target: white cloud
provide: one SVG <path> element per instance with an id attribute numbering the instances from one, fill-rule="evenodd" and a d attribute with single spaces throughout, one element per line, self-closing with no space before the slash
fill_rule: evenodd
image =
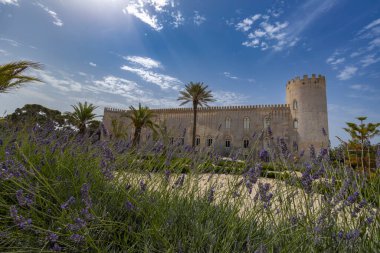
<path id="1" fill-rule="evenodd" d="M 266 50 L 270 47 L 276 51 L 280 51 L 287 47 L 293 47 L 297 42 L 299 38 L 294 38 L 289 35 L 285 30 L 289 24 L 288 22 L 282 22 L 284 23 L 278 22 L 270 23 L 264 20 L 255 27 L 252 32 L 248 33 L 248 40 L 242 43 L 242 45 L 249 47 L 257 48 L 261 48 L 261 50 Z M 238 30 L 248 31 L 252 27 L 244 26 L 237 26 L 242 23 L 240 23 L 236 26 Z M 261 16 L 256 15 L 252 17 L 260 18 Z M 250 19 L 251 21 L 254 19 Z"/>
<path id="2" fill-rule="evenodd" d="M 3 41 L 9 44 L 14 47 L 18 47 L 23 45 L 22 44 L 14 40 L 2 37 L 1 36 L 0 41 Z"/>
<path id="3" fill-rule="evenodd" d="M 93 81 L 94 85 L 87 87 L 90 91 L 109 93 L 123 96 L 129 98 L 139 97 L 143 95 L 144 93 L 141 88 L 138 84 L 132 81 L 121 78 L 120 78 L 113 76 L 107 76 L 102 79 L 104 80 L 99 80 Z"/>
<path id="4" fill-rule="evenodd" d="M 338 74 L 337 78 L 340 80 L 347 80 L 353 77 L 357 71 L 358 69 L 357 67 L 351 66 L 347 66 Z"/>
<path id="5" fill-rule="evenodd" d="M 365 56 L 360 60 L 360 64 L 361 63 L 363 68 L 366 67 L 367 67 L 380 61 L 380 57 L 376 57 L 376 54 L 370 54 Z"/>
<path id="6" fill-rule="evenodd" d="M 373 91 L 373 90 L 370 86 L 363 84 L 353 84 L 355 85 L 351 85 L 350 88 L 354 90 L 361 91 Z"/>
<path id="7" fill-rule="evenodd" d="M 145 81 L 151 83 L 158 85 L 162 89 L 169 89 L 178 90 L 180 84 L 181 86 L 182 82 L 176 78 L 166 75 L 159 73 L 154 72 L 143 68 L 135 68 L 125 65 L 121 67 L 121 69 L 136 74 Z"/>
<path id="8" fill-rule="evenodd" d="M 236 30 L 240 30 L 246 32 L 250 30 L 252 26 L 253 23 L 261 17 L 261 14 L 257 14 L 251 17 L 247 18 L 246 18 L 242 21 L 235 25 L 236 29 Z"/>
<path id="9" fill-rule="evenodd" d="M 362 29 L 363 30 L 360 30 L 358 34 L 361 34 L 379 25 L 380 25 L 380 18 L 378 19 L 377 19 L 373 21 Z"/>
<path id="10" fill-rule="evenodd" d="M 64 75 L 63 79 L 59 79 L 55 77 L 50 73 L 46 71 L 40 70 L 36 71 L 35 70 L 36 75 L 47 84 L 52 86 L 64 92 L 70 92 L 70 91 L 74 92 L 78 92 L 82 91 L 82 85 L 79 83 L 73 80 L 66 75 Z"/>
<path id="11" fill-rule="evenodd" d="M 193 19 L 194 23 L 195 24 L 199 26 L 206 21 L 206 17 L 201 15 L 200 15 L 198 11 L 194 11 L 194 15 Z"/>
<path id="12" fill-rule="evenodd" d="M 345 62 L 346 61 L 345 57 L 343 57 L 341 56 L 343 52 L 336 50 L 326 61 L 327 64 L 331 65 L 333 69 L 337 69 L 339 65 Z"/>
<path id="13" fill-rule="evenodd" d="M 175 12 L 171 12 L 173 13 L 171 15 L 174 20 L 172 23 L 175 28 L 177 28 L 181 25 L 183 25 L 185 20 L 181 12 L 179 11 Z"/>
<path id="14" fill-rule="evenodd" d="M 230 74 L 232 73 L 229 72 L 225 72 L 223 73 L 225 77 L 236 80 L 240 78 L 237 77 Z"/>
<path id="15" fill-rule="evenodd" d="M 294 47 L 300 39 L 301 33 L 324 14 L 332 8 L 339 0 L 307 0 L 295 10 L 293 14 L 287 16 L 289 20 L 274 21 L 283 13 L 282 7 L 277 7 L 267 10 L 268 15 L 263 15 L 257 14 L 254 16 L 243 19 L 242 21 L 235 26 L 236 30 L 244 32 L 251 31 L 248 35 L 248 39 L 241 44 L 247 47 L 259 48 L 262 50 L 266 50 L 270 48 L 276 51 L 281 51 L 287 48 Z M 299 15 L 299 13 L 307 13 L 307 15 Z"/>
<path id="16" fill-rule="evenodd" d="M 0 4 L 5 4 L 14 5 L 18 6 L 19 4 L 18 5 L 18 0 L 0 0 Z"/>
<path id="17" fill-rule="evenodd" d="M 148 57 L 132 56 L 126 56 L 128 57 L 123 57 L 123 58 L 131 63 L 140 65 L 145 68 L 147 69 L 158 68 L 162 68 L 162 66 L 160 62 Z"/>
<path id="18" fill-rule="evenodd" d="M 162 24 L 159 22 L 156 15 L 151 15 L 149 11 L 146 7 L 146 4 L 150 3 L 149 2 L 149 1 L 130 1 L 129 3 L 123 10 L 124 13 L 132 15 L 139 19 L 143 22 L 147 24 L 155 30 L 158 31 L 162 30 L 163 28 Z M 163 6 L 161 5 L 156 6 L 160 10 Z"/>
<path id="19" fill-rule="evenodd" d="M 62 20 L 58 17 L 57 13 L 51 10 L 47 7 L 44 5 L 40 3 L 36 3 L 36 5 L 40 7 L 50 15 L 53 19 L 53 24 L 60 27 L 64 25 L 63 24 Z"/>
<path id="20" fill-rule="evenodd" d="M 242 94 L 229 91 L 214 91 L 213 94 L 213 96 L 216 101 L 215 103 L 218 105 L 240 105 L 246 103 L 249 97 L 243 94 Z"/>
<path id="21" fill-rule="evenodd" d="M 5 50 L 0 49 L 0 55 L 3 55 L 6 56 L 10 54 Z"/>
<path id="22" fill-rule="evenodd" d="M 89 62 L 89 65 L 93 67 L 97 67 L 97 64 L 93 63 L 94 62 Z"/>

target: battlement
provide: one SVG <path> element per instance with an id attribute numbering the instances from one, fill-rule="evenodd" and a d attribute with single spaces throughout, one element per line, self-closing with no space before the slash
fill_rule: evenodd
<path id="1" fill-rule="evenodd" d="M 266 109 L 277 110 L 288 109 L 290 105 L 286 104 L 272 104 L 268 105 L 250 105 L 228 106 L 218 106 L 202 107 L 198 108 L 198 111 L 211 111 L 230 110 L 241 110 L 262 109 Z M 186 112 L 192 112 L 192 108 L 185 108 L 179 107 L 177 108 L 170 108 L 154 109 L 150 109 L 154 112 L 157 113 L 161 113 Z M 116 108 L 105 107 L 103 112 L 128 112 L 129 110 L 118 109 Z"/>
<path id="2" fill-rule="evenodd" d="M 310 78 L 308 75 L 304 75 L 302 79 L 298 76 L 293 79 L 292 79 L 287 82 L 287 89 L 290 85 L 292 86 L 305 85 L 310 84 L 308 85 L 315 84 L 325 86 L 325 76 L 319 74 L 317 77 L 315 74 L 312 74 Z"/>

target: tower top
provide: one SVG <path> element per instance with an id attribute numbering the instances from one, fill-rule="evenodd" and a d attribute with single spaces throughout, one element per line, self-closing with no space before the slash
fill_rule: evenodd
<path id="1" fill-rule="evenodd" d="M 325 85 L 325 76 L 324 76 L 320 74 L 317 77 L 316 74 L 312 74 L 310 78 L 308 75 L 303 75 L 303 79 L 298 76 L 288 81 L 286 85 L 288 89 L 291 84 L 293 86 L 299 84 L 299 85 L 314 84 Z"/>

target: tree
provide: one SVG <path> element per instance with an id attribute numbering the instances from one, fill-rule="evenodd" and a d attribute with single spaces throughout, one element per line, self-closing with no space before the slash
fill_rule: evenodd
<path id="1" fill-rule="evenodd" d="M 26 104 L 21 108 L 17 108 L 14 113 L 7 115 L 5 118 L 15 124 L 26 125 L 34 125 L 36 124 L 43 125 L 49 122 L 53 122 L 56 126 L 63 126 L 65 123 L 65 118 L 60 111 L 50 109 L 38 104 Z"/>
<path id="2" fill-rule="evenodd" d="M 98 107 L 90 103 L 89 105 L 86 101 L 83 105 L 80 101 L 77 105 L 72 105 L 74 112 L 70 113 L 71 112 L 67 113 L 70 123 L 71 123 L 79 129 L 79 134 L 83 134 L 85 133 L 88 126 L 94 124 L 96 120 L 94 119 L 98 116 L 94 114 L 94 110 Z"/>
<path id="3" fill-rule="evenodd" d="M 349 145 L 354 147 L 359 145 L 356 144 L 359 144 L 361 148 L 361 160 L 362 168 L 364 168 L 364 146 L 367 141 L 368 143 L 370 139 L 380 134 L 380 130 L 378 128 L 380 127 L 380 123 L 371 123 L 365 124 L 364 121 L 368 118 L 366 117 L 357 117 L 356 119 L 360 121 L 359 125 L 355 123 L 350 122 L 346 122 L 346 123 L 348 127 L 346 128 L 342 128 L 351 136 L 351 140 L 349 144 Z"/>
<path id="4" fill-rule="evenodd" d="M 146 106 L 142 107 L 140 102 L 139 105 L 138 109 L 132 106 L 129 107 L 130 111 L 124 114 L 123 116 L 130 119 L 135 129 L 132 143 L 134 147 L 140 143 L 141 132 L 143 128 L 147 128 L 151 129 L 154 133 L 156 133 L 158 126 L 157 124 L 153 122 L 154 113 L 147 107 Z"/>
<path id="5" fill-rule="evenodd" d="M 181 91 L 180 92 L 180 97 L 176 100 L 180 101 L 184 101 L 179 105 L 181 106 L 190 102 L 192 102 L 193 112 L 193 120 L 192 143 L 192 147 L 195 147 L 196 132 L 197 120 L 197 113 L 198 107 L 208 106 L 207 102 L 214 102 L 213 95 L 212 95 L 210 90 L 207 90 L 208 86 L 203 84 L 202 82 L 198 82 L 196 83 L 191 82 L 185 86 L 185 90 Z"/>
<path id="6" fill-rule="evenodd" d="M 0 93 L 6 93 L 12 89 L 18 88 L 24 84 L 30 82 L 43 82 L 39 78 L 26 75 L 25 72 L 31 69 L 41 69 L 43 66 L 39 63 L 28 61 L 16 61 L 18 62 L 13 62 L 1 65 L 0 66 Z"/>

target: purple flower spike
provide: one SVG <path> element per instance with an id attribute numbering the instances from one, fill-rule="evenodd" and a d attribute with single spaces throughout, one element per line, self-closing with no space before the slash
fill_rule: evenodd
<path id="1" fill-rule="evenodd" d="M 215 191 L 215 187 L 213 186 L 212 186 L 209 192 L 208 197 L 208 201 L 209 203 L 213 202 L 214 198 Z"/>
<path id="2" fill-rule="evenodd" d="M 76 234 L 72 234 L 74 235 L 70 236 L 70 240 L 74 242 L 75 243 L 79 244 L 80 243 L 84 240 L 84 236 L 82 235 Z"/>
<path id="3" fill-rule="evenodd" d="M 59 239 L 58 235 L 52 232 L 50 232 L 47 237 L 47 239 L 49 242 L 53 242 L 53 243 L 58 241 L 58 237 Z"/>
<path id="4" fill-rule="evenodd" d="M 129 201 L 127 201 L 125 205 L 126 209 L 129 211 L 131 211 L 135 209 L 135 206 Z"/>
<path id="5" fill-rule="evenodd" d="M 56 243 L 54 243 L 53 247 L 50 249 L 53 251 L 58 252 L 62 251 L 62 247 L 60 246 Z"/>
<path id="6" fill-rule="evenodd" d="M 66 210 L 69 206 L 75 202 L 75 199 L 72 195 L 68 200 L 61 205 L 61 208 L 64 210 Z"/>

